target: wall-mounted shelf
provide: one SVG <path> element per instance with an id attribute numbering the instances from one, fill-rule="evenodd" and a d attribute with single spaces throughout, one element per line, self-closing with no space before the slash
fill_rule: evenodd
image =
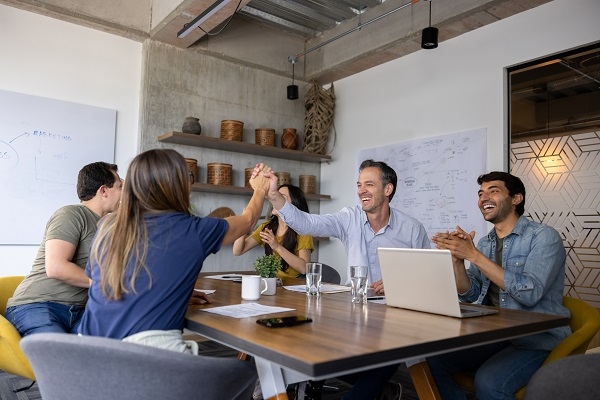
<path id="1" fill-rule="evenodd" d="M 245 142 L 233 141 L 217 138 L 172 131 L 158 137 L 158 142 L 171 143 L 192 146 L 250 154 L 306 162 L 319 163 L 323 161 L 330 161 L 332 156 L 305 152 L 301 151 L 285 149 L 272 146 L 263 146 Z"/>
<path id="2" fill-rule="evenodd" d="M 201 192 L 219 194 L 251 196 L 254 191 L 250 188 L 234 186 L 218 185 L 199 183 L 194 183 L 191 187 L 193 192 Z M 305 194 L 306 199 L 309 201 L 316 201 L 331 200 L 331 196 L 327 195 L 317 194 Z"/>

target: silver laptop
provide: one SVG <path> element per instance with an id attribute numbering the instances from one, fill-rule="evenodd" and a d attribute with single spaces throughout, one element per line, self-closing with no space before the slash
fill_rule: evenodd
<path id="1" fill-rule="evenodd" d="M 458 299 L 451 255 L 449 250 L 421 249 L 378 248 L 378 253 L 382 277 L 384 285 L 387 305 L 401 308 L 462 318 L 478 316 L 496 313 L 496 310 L 482 307 L 461 304 Z"/>

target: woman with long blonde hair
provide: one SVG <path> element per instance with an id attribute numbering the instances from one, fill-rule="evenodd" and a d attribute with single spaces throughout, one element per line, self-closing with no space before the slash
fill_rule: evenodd
<path id="1" fill-rule="evenodd" d="M 190 215 L 190 178 L 184 158 L 172 149 L 153 149 L 140 154 L 132 161 L 123 186 L 121 204 L 117 212 L 109 215 L 102 220 L 92 246 L 87 272 L 92 281 L 87 306 L 80 328 L 80 334 L 115 338 L 185 352 L 197 353 L 197 347 L 183 341 L 181 337 L 186 309 L 203 262 L 208 255 L 215 253 L 224 245 L 232 243 L 256 224 L 261 212 L 268 184 L 261 171 L 267 172 L 271 169 L 261 164 L 256 166 L 256 176 L 250 180 L 254 193 L 243 214 L 222 219 Z"/>

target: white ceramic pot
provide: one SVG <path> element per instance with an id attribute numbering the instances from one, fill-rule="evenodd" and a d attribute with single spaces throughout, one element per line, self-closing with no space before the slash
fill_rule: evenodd
<path id="1" fill-rule="evenodd" d="M 265 283 L 266 285 L 266 290 L 262 293 L 265 295 L 274 295 L 276 294 L 276 290 L 277 278 L 263 278 L 263 282 L 261 284 L 261 293 L 265 287 Z"/>

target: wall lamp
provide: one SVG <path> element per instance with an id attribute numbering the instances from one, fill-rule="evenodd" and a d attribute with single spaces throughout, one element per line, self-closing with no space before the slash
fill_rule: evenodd
<path id="1" fill-rule="evenodd" d="M 438 28 L 431 26 L 431 8 L 432 0 L 424 0 L 429 2 L 429 27 L 422 29 L 422 36 L 421 47 L 424 49 L 433 49 L 438 47 L 438 35 L 439 31 Z"/>
<path id="2" fill-rule="evenodd" d="M 183 38 L 197 28 L 211 17 L 220 10 L 233 0 L 218 0 L 211 5 L 203 12 L 195 18 L 190 23 L 184 24 L 183 28 L 177 33 L 177 38 Z"/>

